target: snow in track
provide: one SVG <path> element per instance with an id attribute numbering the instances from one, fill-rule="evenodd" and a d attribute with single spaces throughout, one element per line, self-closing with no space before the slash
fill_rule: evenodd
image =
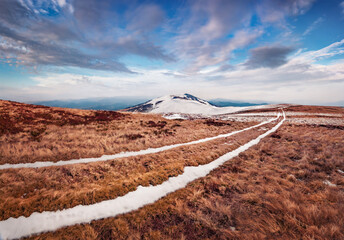
<path id="1" fill-rule="evenodd" d="M 283 120 L 281 121 L 271 129 L 251 141 L 207 164 L 194 167 L 184 167 L 184 173 L 176 177 L 172 177 L 160 185 L 145 187 L 139 186 L 136 190 L 116 199 L 103 201 L 92 205 L 80 205 L 75 207 L 54 212 L 50 212 L 46 211 L 41 213 L 36 212 L 27 217 L 22 216 L 18 218 L 10 218 L 0 222 L 0 239 L 9 239 L 18 238 L 48 231 L 53 231 L 63 227 L 83 223 L 87 223 L 93 220 L 98 220 L 104 218 L 113 217 L 119 214 L 127 213 L 140 208 L 148 204 L 151 204 L 170 193 L 185 187 L 190 182 L 207 175 L 213 170 L 232 158 L 237 156 L 242 152 L 259 143 L 261 139 L 274 132 L 282 125 L 285 120 L 285 114 L 283 111 Z"/>
<path id="2" fill-rule="evenodd" d="M 69 160 L 64 161 L 52 162 L 40 162 L 28 163 L 10 164 L 6 164 L 0 165 L 0 170 L 6 169 L 21 168 L 37 168 L 55 166 L 60 166 L 73 164 L 84 163 L 88 163 L 102 161 L 106 161 L 115 159 L 120 158 L 136 156 L 148 154 L 156 153 L 168 150 L 182 146 L 185 146 L 194 144 L 201 143 L 213 140 L 220 138 L 228 137 L 241 132 L 256 128 L 265 124 L 269 123 L 278 119 L 281 113 L 278 113 L 277 117 L 253 126 L 240 130 L 229 133 L 207 138 L 197 140 L 185 143 L 169 145 L 157 148 L 151 148 L 139 151 L 123 152 L 117 154 L 109 155 L 104 155 L 100 157 L 96 158 L 85 158 Z"/>

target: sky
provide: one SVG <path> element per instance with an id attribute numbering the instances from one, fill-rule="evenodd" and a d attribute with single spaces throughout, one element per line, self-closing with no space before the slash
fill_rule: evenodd
<path id="1" fill-rule="evenodd" d="M 344 0 L 203 0 L 185 1 L 77 0 L 0 0 L 0 99 L 20 101 L 35 101 L 115 97 L 122 96 L 134 96 L 151 98 L 169 94 L 180 94 L 186 92 L 205 99 L 221 98 L 242 101 L 260 101 L 278 103 L 290 103 L 330 105 L 344 105 Z"/>

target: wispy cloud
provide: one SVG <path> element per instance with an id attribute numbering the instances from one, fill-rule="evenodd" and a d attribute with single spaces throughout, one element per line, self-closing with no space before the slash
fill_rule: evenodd
<path id="1" fill-rule="evenodd" d="M 344 2 L 343 0 L 340 4 L 340 6 L 342 10 L 342 14 L 344 15 Z"/>
<path id="2" fill-rule="evenodd" d="M 344 54 L 344 39 L 340 40 L 342 41 L 335 42 L 321 49 L 313 51 L 300 52 L 293 60 L 300 60 L 308 63 L 312 63 L 323 59 L 332 57 L 337 55 Z"/>
<path id="3" fill-rule="evenodd" d="M 315 1 L 316 0 L 287 0 L 289 1 L 281 0 L 263 0 L 261 4 L 257 5 L 257 11 L 263 22 L 272 23 L 285 23 L 285 19 L 287 16 L 304 14 L 312 5 Z"/>
<path id="4" fill-rule="evenodd" d="M 153 30 L 157 27 L 163 24 L 163 23 L 165 19 L 165 14 L 164 12 L 158 5 L 154 4 L 144 4 L 137 6 L 134 10 L 127 13 L 128 24 L 128 28 L 132 30 L 137 31 L 141 33 L 144 32 L 148 32 Z"/>
<path id="5" fill-rule="evenodd" d="M 324 21 L 323 17 L 320 17 L 317 19 L 304 31 L 303 36 L 305 36 L 309 34 L 316 29 L 319 25 L 320 24 L 323 22 L 324 22 Z"/>
<path id="6" fill-rule="evenodd" d="M 260 30 L 251 30 L 251 29 L 235 31 L 233 38 L 228 39 L 227 35 L 252 16 L 252 11 L 247 11 L 249 8 L 250 1 L 225 1 L 217 0 L 215 1 L 198 1 L 191 5 L 191 11 L 189 19 L 182 24 L 173 45 L 179 57 L 187 62 L 186 66 L 184 70 L 190 73 L 195 73 L 199 71 L 204 67 L 221 63 L 228 60 L 231 51 L 236 48 L 243 47 L 252 42 L 260 34 Z M 240 37 L 240 41 L 236 40 Z"/>

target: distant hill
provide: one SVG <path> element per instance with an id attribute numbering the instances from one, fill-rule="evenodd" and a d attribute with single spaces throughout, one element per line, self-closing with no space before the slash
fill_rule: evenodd
<path id="1" fill-rule="evenodd" d="M 136 98 L 132 97 L 116 97 L 112 98 L 92 98 L 88 99 L 70 100 L 59 100 L 45 101 L 29 102 L 33 104 L 48 106 L 53 107 L 73 108 L 80 109 L 105 110 L 119 110 L 127 108 L 138 104 L 148 100 L 148 99 L 140 97 Z"/>
<path id="2" fill-rule="evenodd" d="M 162 113 L 175 113 L 192 114 L 213 115 L 231 113 L 250 109 L 255 108 L 260 108 L 264 106 L 249 105 L 242 106 L 231 106 L 223 107 L 217 106 L 213 103 L 199 98 L 187 93 L 179 95 L 167 95 L 162 97 L 156 98 L 138 105 L 125 109 L 126 111 L 133 112 L 139 112 Z"/>
<path id="3" fill-rule="evenodd" d="M 96 110 L 113 110 L 113 111 L 125 109 L 129 111 L 150 112 L 151 101 L 154 101 L 143 97 L 114 97 L 110 98 L 92 98 L 88 99 L 68 100 L 60 100 L 42 101 L 28 102 L 34 104 L 47 106 L 52 107 L 73 108 L 77 109 Z M 214 107 L 246 107 L 262 105 L 267 105 L 267 103 L 253 103 L 222 99 L 214 99 L 207 101 L 191 95 L 187 93 L 183 95 L 171 95 L 159 98 L 157 98 L 157 107 L 164 99 L 165 103 L 163 105 L 167 103 L 167 98 L 169 99 L 171 104 L 177 102 L 181 100 L 186 100 L 184 106 L 192 104 L 193 108 L 199 106 L 194 103 L 200 103 L 200 106 L 209 105 L 205 108 Z M 171 108 L 171 105 L 167 106 L 165 107 Z M 158 109 L 161 109 L 161 104 Z M 171 100 L 169 98 L 172 96 Z"/>
<path id="4" fill-rule="evenodd" d="M 214 100 L 209 100 L 208 102 L 218 107 L 243 107 L 254 106 L 263 105 L 267 105 L 270 103 L 253 103 L 230 100 L 222 99 L 212 99 Z"/>

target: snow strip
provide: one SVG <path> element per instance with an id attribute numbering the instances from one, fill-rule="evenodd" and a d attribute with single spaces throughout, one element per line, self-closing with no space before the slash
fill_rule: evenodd
<path id="1" fill-rule="evenodd" d="M 337 185 L 330 182 L 331 181 L 326 180 L 322 182 L 324 183 L 324 184 L 332 187 L 336 187 Z"/>
<path id="2" fill-rule="evenodd" d="M 41 213 L 37 212 L 33 213 L 28 217 L 10 218 L 0 222 L 0 239 L 9 239 L 18 238 L 48 231 L 54 231 L 62 227 L 91 222 L 91 221 L 111 217 L 138 209 L 148 204 L 151 204 L 170 193 L 183 188 L 189 183 L 199 178 L 204 177 L 213 170 L 232 158 L 237 156 L 242 152 L 259 143 L 261 139 L 274 132 L 282 125 L 285 120 L 285 114 L 283 111 L 283 119 L 271 129 L 258 137 L 230 152 L 207 164 L 194 167 L 184 167 L 184 173 L 176 177 L 171 177 L 160 185 L 144 187 L 140 186 L 136 190 L 125 195 L 112 200 L 108 200 L 90 205 L 79 205 L 72 208 L 61 210 L 54 212 L 45 211 Z"/>
<path id="3" fill-rule="evenodd" d="M 188 119 L 180 114 L 176 113 L 175 114 L 167 115 L 162 116 L 166 119 L 172 120 L 175 119 L 185 119 L 183 120 Z"/>
<path id="4" fill-rule="evenodd" d="M 210 141 L 215 139 L 228 137 L 247 130 L 253 129 L 276 120 L 280 117 L 280 113 L 278 113 L 277 117 L 253 126 L 240 130 L 229 133 L 197 140 L 185 143 L 169 145 L 157 148 L 149 148 L 144 150 L 127 152 L 123 152 L 111 155 L 104 155 L 100 157 L 96 158 L 85 158 L 69 160 L 64 161 L 52 162 L 40 162 L 28 163 L 10 164 L 6 164 L 0 165 L 0 170 L 6 169 L 21 168 L 37 168 L 55 166 L 60 166 L 74 164 L 82 163 L 86 163 L 111 160 L 119 158 L 129 157 L 142 155 L 156 153 L 168 150 L 182 146 L 185 146 Z"/>

